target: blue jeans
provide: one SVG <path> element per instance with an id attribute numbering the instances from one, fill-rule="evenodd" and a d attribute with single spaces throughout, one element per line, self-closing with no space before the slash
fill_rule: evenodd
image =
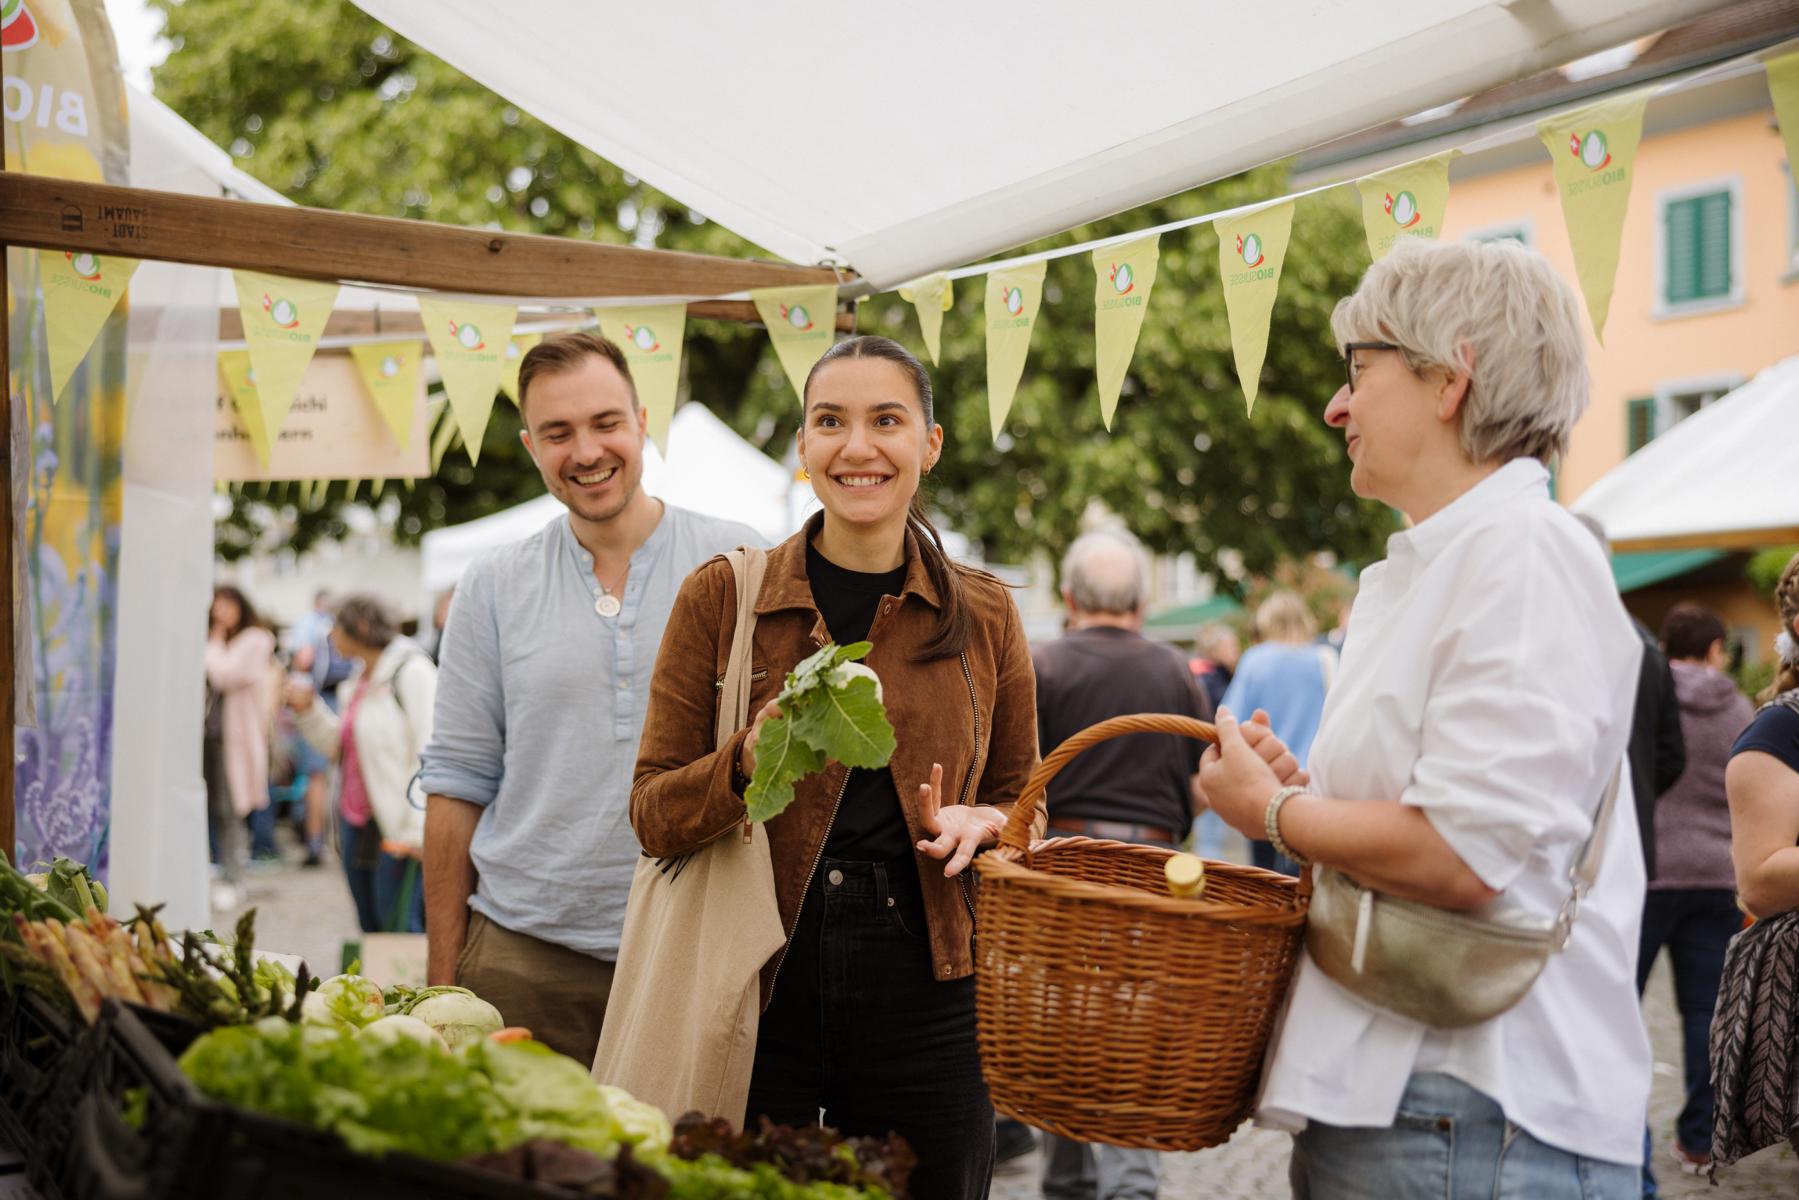
<path id="1" fill-rule="evenodd" d="M 360 827 L 351 825 L 337 813 L 340 854 L 362 932 L 421 932 L 425 931 L 422 876 L 418 860 L 388 854 L 380 849 L 379 830 L 372 821 Z"/>
<path id="2" fill-rule="evenodd" d="M 745 1124 L 752 1128 L 759 1116 L 798 1128 L 823 1123 L 850 1136 L 880 1136 L 896 1131 L 908 1141 L 919 1159 L 909 1191 L 920 1200 L 983 1200 L 988 1194 L 994 1158 L 994 1113 L 979 1065 L 973 976 L 940 982 L 935 978 L 917 866 L 911 858 L 886 863 L 825 859 L 808 887 L 769 1006 L 761 1016 Z"/>
<path id="3" fill-rule="evenodd" d="M 1464 1083 L 1441 1073 L 1413 1074 L 1392 1125 L 1380 1128 L 1343 1128 L 1312 1121 L 1295 1139 L 1289 1174 L 1294 1200 L 1464 1200 L 1635 1200 L 1640 1194 L 1640 1167 L 1583 1157 L 1549 1146 L 1507 1120 L 1497 1102 Z"/>
<path id="4" fill-rule="evenodd" d="M 1043 1138 L 1041 1194 L 1044 1200 L 1156 1200 L 1159 1193 L 1161 1155 L 1158 1151 L 1076 1141 L 1045 1132 Z"/>
<path id="5" fill-rule="evenodd" d="M 1742 929 L 1743 921 L 1732 891 L 1723 889 L 1668 889 L 1647 892 L 1641 929 L 1637 978 L 1640 995 L 1662 946 L 1670 952 L 1678 1010 L 1681 1017 L 1686 1098 L 1675 1125 L 1678 1142 L 1690 1153 L 1703 1156 L 1710 1153 L 1714 1111 L 1709 1052 L 1710 1028 L 1720 988 L 1724 960 L 1729 941 Z"/>

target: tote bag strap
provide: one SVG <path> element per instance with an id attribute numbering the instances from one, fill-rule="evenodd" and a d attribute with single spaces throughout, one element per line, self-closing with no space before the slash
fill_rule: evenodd
<path id="1" fill-rule="evenodd" d="M 1558 914 L 1554 929 L 1557 950 L 1565 944 L 1578 913 L 1580 902 L 1595 883 L 1602 863 L 1611 813 L 1619 790 L 1624 763 L 1622 757 L 1611 775 L 1596 811 L 1592 828 L 1581 850 L 1570 865 L 1570 891 Z"/>
<path id="2" fill-rule="evenodd" d="M 736 581 L 737 609 L 730 656 L 722 685 L 715 732 L 715 746 L 722 746 L 739 730 L 747 724 L 752 671 L 753 633 L 756 622 L 755 610 L 766 568 L 767 552 L 761 548 L 740 547 L 725 554 Z"/>

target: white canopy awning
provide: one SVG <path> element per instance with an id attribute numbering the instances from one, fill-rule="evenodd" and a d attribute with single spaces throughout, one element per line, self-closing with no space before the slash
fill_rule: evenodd
<path id="1" fill-rule="evenodd" d="M 1704 407 L 1643 447 L 1585 491 L 1571 508 L 1600 522 L 1615 547 L 1625 551 L 1685 548 L 1749 548 L 1799 540 L 1799 474 L 1791 451 L 1794 416 L 1799 413 L 1799 355 L 1764 369 L 1746 384 Z"/>
<path id="2" fill-rule="evenodd" d="M 1625 42 L 1726 5 L 1719 0 L 1385 0 L 1270 0 L 1231 6 L 1175 0 L 1103 5 L 1077 0 L 1008 5 L 925 0 L 899 6 L 823 0 L 786 0 L 778 5 L 699 0 L 672 9 L 597 0 L 516 0 L 500 9 L 485 0 L 355 0 L 374 17 L 605 158 L 762 247 L 796 262 L 847 264 L 881 288 L 999 252 Z"/>

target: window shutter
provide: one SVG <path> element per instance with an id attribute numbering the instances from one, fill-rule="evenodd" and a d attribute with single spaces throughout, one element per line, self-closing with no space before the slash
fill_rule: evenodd
<path id="1" fill-rule="evenodd" d="M 1627 455 L 1635 453 L 1655 437 L 1655 400 L 1651 397 L 1630 399 L 1627 403 Z"/>
<path id="2" fill-rule="evenodd" d="M 1699 295 L 1706 298 L 1727 297 L 1731 290 L 1731 192 L 1724 191 L 1698 198 L 1698 271 L 1697 276 Z"/>
<path id="3" fill-rule="evenodd" d="M 1664 209 L 1665 239 L 1664 301 L 1671 306 L 1692 301 L 1699 296 L 1698 270 L 1699 264 L 1698 198 L 1669 202 Z"/>

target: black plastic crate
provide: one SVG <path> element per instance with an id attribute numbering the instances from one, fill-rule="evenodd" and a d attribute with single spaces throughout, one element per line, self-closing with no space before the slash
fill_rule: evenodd
<path id="1" fill-rule="evenodd" d="M 54 1188 L 62 1200 L 317 1200 L 322 1194 L 340 1200 L 568 1200 L 571 1193 L 473 1169 L 402 1154 L 373 1157 L 356 1154 L 331 1133 L 211 1101 L 187 1080 L 174 1060 L 198 1032 L 109 1001 L 80 1066 L 82 1076 L 69 1110 L 69 1136 L 33 1166 L 32 1179 L 43 1190 Z M 139 1106 L 142 1123 L 135 1129 L 125 1120 L 128 1102 Z"/>
<path id="2" fill-rule="evenodd" d="M 22 989 L 0 992 L 0 1140 L 27 1154 L 36 1142 L 53 1088 L 71 1066 L 77 1043 L 86 1031 L 77 1017 L 64 1012 L 35 992 Z"/>

